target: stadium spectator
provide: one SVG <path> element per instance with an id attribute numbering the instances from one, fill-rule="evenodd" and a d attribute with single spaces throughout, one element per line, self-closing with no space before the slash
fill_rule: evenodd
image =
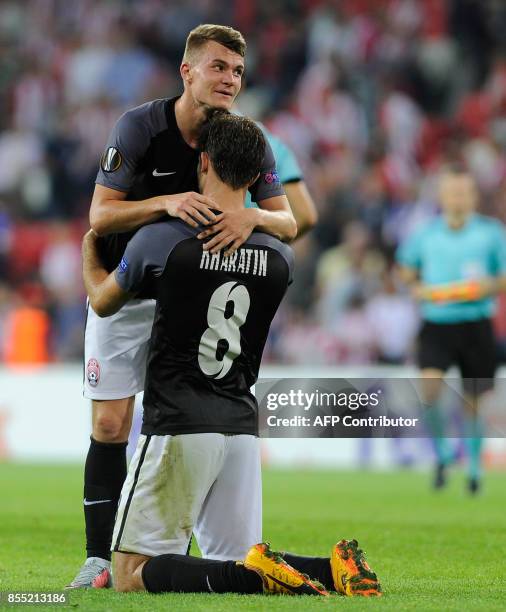
<path id="1" fill-rule="evenodd" d="M 402 364 L 409 360 L 412 352 L 419 319 L 414 303 L 407 293 L 401 290 L 400 283 L 394 270 L 388 269 L 383 274 L 383 287 L 369 302 L 366 307 L 367 327 L 370 331 L 376 356 L 376 360 L 380 363 L 398 365 Z"/>
<path id="2" fill-rule="evenodd" d="M 317 269 L 317 289 L 319 294 L 320 320 L 324 326 L 334 327 L 336 320 L 347 306 L 359 296 L 365 299 L 369 298 L 378 290 L 380 283 L 380 276 L 385 266 L 385 261 L 381 253 L 369 247 L 370 235 L 362 223 L 354 222 L 345 227 L 343 243 L 324 252 L 320 257 Z"/>
<path id="3" fill-rule="evenodd" d="M 22 301 L 7 314 L 4 323 L 4 352 L 6 365 L 15 366 L 38 365 L 47 364 L 50 360 L 48 336 L 50 331 L 50 320 L 48 314 L 39 305 L 42 298 L 42 288 L 34 286 L 29 288 L 26 302 Z"/>

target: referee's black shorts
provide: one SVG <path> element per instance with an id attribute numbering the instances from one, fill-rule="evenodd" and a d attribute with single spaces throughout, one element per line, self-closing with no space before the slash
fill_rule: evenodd
<path id="1" fill-rule="evenodd" d="M 474 321 L 450 324 L 442 323 L 424 322 L 419 335 L 418 350 L 418 364 L 421 369 L 432 368 L 445 371 L 455 364 L 459 369 L 462 377 L 465 391 L 473 395 L 478 395 L 492 388 L 496 367 L 496 353 L 494 336 L 491 320 L 487 318 Z"/>

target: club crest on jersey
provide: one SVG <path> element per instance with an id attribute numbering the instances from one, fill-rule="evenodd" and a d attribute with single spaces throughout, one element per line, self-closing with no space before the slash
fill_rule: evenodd
<path id="1" fill-rule="evenodd" d="M 114 147 L 109 147 L 102 156 L 101 161 L 101 167 L 104 172 L 108 173 L 117 171 L 120 167 L 122 163 L 122 157 L 119 151 Z"/>
<path id="2" fill-rule="evenodd" d="M 95 387 L 98 385 L 100 378 L 100 367 L 98 362 L 95 358 L 90 358 L 87 364 L 86 373 L 88 382 L 91 387 Z"/>
<path id="3" fill-rule="evenodd" d="M 264 176 L 264 181 L 268 184 L 278 183 L 280 182 L 278 173 L 275 171 L 267 173 Z"/>

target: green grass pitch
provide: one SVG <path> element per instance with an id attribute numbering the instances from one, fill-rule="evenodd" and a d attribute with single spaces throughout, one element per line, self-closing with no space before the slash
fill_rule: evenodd
<path id="1" fill-rule="evenodd" d="M 368 560 L 381 579 L 385 595 L 382 599 L 289 597 L 222 595 L 180 595 L 118 594 L 108 590 L 70 591 L 70 607 L 79 610 L 186 610 L 190 611 L 283 610 L 330 610 L 335 608 L 359 610 L 505 610 L 504 582 L 506 477 L 499 473 L 488 474 L 482 495 L 471 499 L 464 491 L 464 475 L 456 470 L 447 489 L 437 494 L 430 492 L 428 475 L 415 472 L 376 473 L 369 472 L 299 471 L 264 470 L 264 537 L 276 548 L 307 554 L 326 555 L 335 540 L 356 537 L 367 552 Z M 0 591 L 59 591 L 73 576 L 83 559 L 83 528 L 81 508 L 82 468 L 78 466 L 53 466 L 0 464 Z"/>

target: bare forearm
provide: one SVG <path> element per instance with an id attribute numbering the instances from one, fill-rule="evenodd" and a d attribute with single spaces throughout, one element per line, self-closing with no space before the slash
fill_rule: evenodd
<path id="1" fill-rule="evenodd" d="M 106 317 L 115 313 L 130 299 L 135 296 L 124 291 L 116 281 L 114 272 L 108 273 L 103 266 L 97 250 L 97 234 L 91 229 L 84 237 L 82 246 L 83 272 L 84 283 L 89 297 L 90 305 L 98 316 L 102 317 Z"/>
<path id="2" fill-rule="evenodd" d="M 255 219 L 255 228 L 270 234 L 278 238 L 283 241 L 288 242 L 294 239 L 297 234 L 297 226 L 293 214 L 289 211 L 282 210 L 278 211 L 272 211 L 259 209 L 254 209 Z"/>
<path id="3" fill-rule="evenodd" d="M 297 238 L 301 236 L 314 227 L 318 220 L 318 216 L 315 204 L 303 180 L 291 183 L 284 184 L 284 187 L 291 209 L 297 225 Z"/>
<path id="4" fill-rule="evenodd" d="M 145 200 L 135 201 L 131 201 L 112 199 L 108 199 L 102 200 L 98 203 L 93 203 L 90 212 L 90 224 L 93 230 L 99 235 L 131 231 L 151 222 L 155 221 L 167 213 L 165 201 L 165 196 L 157 196 Z"/>
<path id="5" fill-rule="evenodd" d="M 101 262 L 97 249 L 96 240 L 89 231 L 83 239 L 82 248 L 83 272 L 83 277 L 85 288 L 90 300 L 91 305 L 94 309 L 98 298 L 101 285 L 107 277 L 108 273 Z"/>

